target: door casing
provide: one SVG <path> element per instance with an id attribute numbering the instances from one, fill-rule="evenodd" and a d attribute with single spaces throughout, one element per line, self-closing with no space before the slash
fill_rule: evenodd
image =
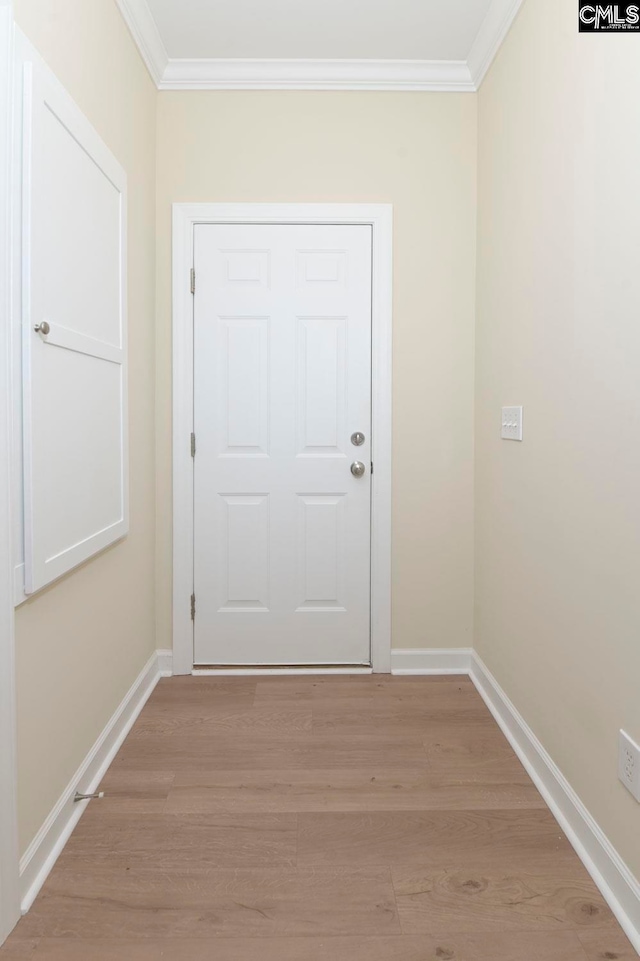
<path id="1" fill-rule="evenodd" d="M 371 226 L 373 235 L 372 270 L 372 459 L 374 467 L 372 479 L 371 550 L 371 648 L 373 673 L 390 673 L 391 649 L 391 463 L 392 439 L 392 204 L 176 204 L 173 208 L 173 674 L 193 673 L 193 625 L 190 600 L 194 584 L 193 552 L 194 501 L 193 496 L 193 463 L 190 440 L 193 429 L 193 295 L 191 291 L 194 226 L 198 224 L 362 224 Z M 241 673 L 270 673 L 269 669 L 244 669 Z"/>
<path id="2" fill-rule="evenodd" d="M 13 299 L 12 278 L 14 252 L 12 248 L 12 210 L 17 185 L 14 180 L 12 107 L 14 96 L 14 29 L 11 0 L 0 0 L 0 945 L 5 940 L 20 917 L 19 859 L 17 808 L 16 676 L 15 672 L 12 516 L 15 507 L 12 496 L 13 456 L 12 443 L 13 391 L 11 364 L 12 353 L 11 324 Z"/>

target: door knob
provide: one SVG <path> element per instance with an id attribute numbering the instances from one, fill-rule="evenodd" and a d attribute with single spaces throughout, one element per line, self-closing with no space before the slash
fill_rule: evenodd
<path id="1" fill-rule="evenodd" d="M 39 324 L 35 325 L 34 328 L 35 332 L 40 333 L 46 336 L 50 333 L 50 326 L 48 322 L 44 321 Z"/>
<path id="2" fill-rule="evenodd" d="M 364 474 L 366 469 L 364 463 L 356 461 L 351 465 L 350 471 L 354 477 L 362 477 Z"/>

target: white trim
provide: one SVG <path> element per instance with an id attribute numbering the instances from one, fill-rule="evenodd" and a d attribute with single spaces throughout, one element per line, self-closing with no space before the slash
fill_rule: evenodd
<path id="1" fill-rule="evenodd" d="M 393 272 L 393 209 L 391 205 L 363 208 L 363 215 L 368 208 L 373 228 L 372 335 L 372 461 L 374 465 L 371 493 L 371 648 L 372 666 L 375 673 L 388 673 L 391 669 L 392 623 L 391 601 L 392 493 L 392 362 Z"/>
<path id="2" fill-rule="evenodd" d="M 521 7 L 524 0 L 492 0 L 489 8 L 467 58 L 467 64 L 475 89 L 478 90 L 509 31 Z"/>
<path id="3" fill-rule="evenodd" d="M 288 676 L 331 675 L 372 675 L 374 669 L 365 667 L 354 667 L 282 668 L 234 668 L 230 669 L 222 668 L 204 668 L 194 667 L 191 673 L 195 676 Z"/>
<path id="4" fill-rule="evenodd" d="M 73 798 L 77 789 L 88 794 L 96 790 L 119 749 L 160 678 L 166 674 L 166 652 L 155 651 L 151 656 L 72 778 L 20 861 L 20 884 L 22 913 L 27 913 L 86 807 L 87 802 L 74 803 Z"/>
<path id="5" fill-rule="evenodd" d="M 305 59 L 169 59 L 158 86 L 160 90 L 236 90 L 240 89 L 287 90 L 332 90 L 474 92 L 475 87 L 466 61 Z"/>
<path id="6" fill-rule="evenodd" d="M 193 298 L 190 292 L 189 272 L 193 262 L 193 220 L 184 205 L 173 205 L 173 354 L 172 358 L 173 432 L 173 609 L 172 620 L 173 642 L 173 670 L 178 675 L 190 674 L 193 668 L 193 624 L 190 614 L 190 597 L 193 591 L 193 470 L 190 448 L 190 435 L 193 430 Z"/>
<path id="7" fill-rule="evenodd" d="M 145 64 L 155 85 L 159 87 L 161 81 L 169 60 L 164 44 L 154 18 L 150 10 L 146 0 L 116 0 L 117 5 L 134 40 Z"/>
<path id="8" fill-rule="evenodd" d="M 173 651 L 169 649 L 160 649 L 156 651 L 158 659 L 158 669 L 161 677 L 168 677 L 173 675 Z"/>
<path id="9" fill-rule="evenodd" d="M 13 586 L 14 606 L 17 607 L 29 599 L 29 595 L 26 594 L 24 588 L 24 582 L 25 566 L 24 561 L 14 566 L 13 571 Z"/>
<path id="10" fill-rule="evenodd" d="M 446 675 L 469 674 L 471 663 L 472 652 L 471 648 L 460 648 L 456 649 L 391 649 L 391 674 L 396 675 Z"/>
<path id="11" fill-rule="evenodd" d="M 473 652 L 470 676 L 480 694 L 591 876 L 636 950 L 640 953 L 640 882 L 636 879 L 530 727 L 478 655 Z"/>
<path id="12" fill-rule="evenodd" d="M 12 488 L 11 465 L 13 393 L 12 388 L 10 319 L 12 315 L 11 298 L 12 123 L 13 45 L 12 4 L 7 0 L 0 0 L 0 547 L 0 944 L 6 939 L 19 917 L 18 842 L 16 792 L 17 782 L 13 586 L 12 527 Z"/>
<path id="13" fill-rule="evenodd" d="M 391 632 L 391 460 L 392 352 L 392 206 L 383 204 L 210 204 L 173 204 L 173 616 L 174 670 L 176 674 L 189 674 L 193 668 L 193 623 L 190 616 L 189 599 L 193 589 L 193 467 L 189 440 L 193 427 L 193 298 L 190 291 L 190 270 L 193 264 L 193 228 L 196 223 L 293 223 L 367 224 L 373 227 L 372 340 L 372 427 L 374 472 L 372 478 L 372 614 L 371 645 L 373 671 L 387 674 L 390 669 Z"/>
<path id="14" fill-rule="evenodd" d="M 284 59 L 193 59 L 169 58 L 159 30 L 146 0 L 115 0 L 156 86 L 161 90 L 284 90 L 327 90 L 477 92 L 524 0 L 492 0 L 486 15 L 466 60 Z"/>

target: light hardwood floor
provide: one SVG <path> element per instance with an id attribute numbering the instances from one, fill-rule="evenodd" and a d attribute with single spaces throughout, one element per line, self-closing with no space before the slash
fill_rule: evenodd
<path id="1" fill-rule="evenodd" d="M 101 785 L 107 796 L 90 804 L 32 909 L 0 952 L 0 961 L 400 961 L 629 961 L 637 957 L 594 885 L 467 678 L 317 677 L 162 679 Z"/>

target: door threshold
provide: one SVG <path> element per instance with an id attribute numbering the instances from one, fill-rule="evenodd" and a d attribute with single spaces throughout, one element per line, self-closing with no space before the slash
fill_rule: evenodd
<path id="1" fill-rule="evenodd" d="M 368 665 L 332 665 L 324 664 L 315 665 L 311 664 L 303 665 L 194 665 L 192 674 L 198 676 L 220 675 L 225 676 L 312 675 L 368 675 L 373 673 L 372 667 Z"/>

